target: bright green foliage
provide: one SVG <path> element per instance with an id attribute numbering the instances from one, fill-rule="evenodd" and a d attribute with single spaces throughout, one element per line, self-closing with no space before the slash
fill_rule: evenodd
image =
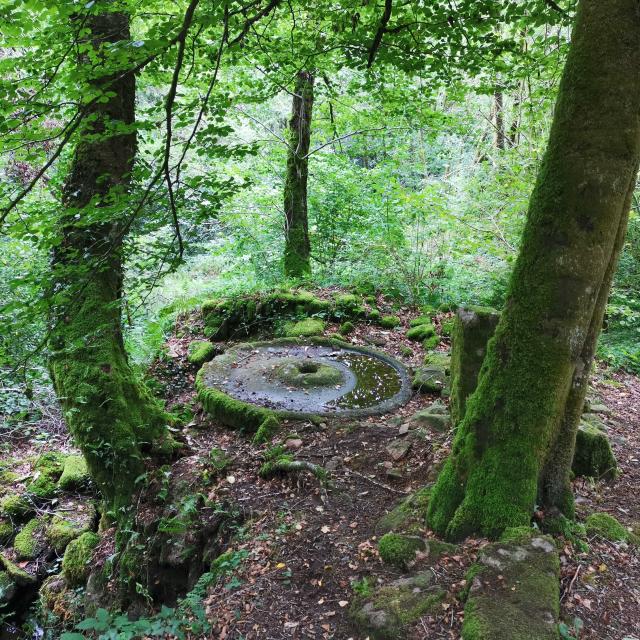
<path id="1" fill-rule="evenodd" d="M 213 358 L 216 352 L 215 346 L 210 341 L 195 340 L 190 342 L 187 349 L 187 360 L 192 364 L 201 365 Z"/>
<path id="2" fill-rule="evenodd" d="M 85 532 L 77 538 L 69 543 L 65 551 L 62 564 L 62 572 L 66 580 L 70 586 L 81 586 L 86 581 L 91 569 L 90 561 L 94 550 L 100 539 L 98 535 L 92 532 Z"/>
<path id="3" fill-rule="evenodd" d="M 349 321 L 345 321 L 347 322 L 342 323 L 339 328 L 339 333 L 344 336 L 351 334 L 355 329 L 355 325 L 351 322 Z"/>
<path id="4" fill-rule="evenodd" d="M 588 516 L 585 522 L 586 532 L 588 536 L 597 536 L 613 542 L 622 541 L 628 541 L 630 534 L 628 530 L 614 517 L 605 513 L 595 513 Z"/>
<path id="5" fill-rule="evenodd" d="M 322 320 L 315 318 L 308 318 L 297 322 L 286 325 L 284 333 L 286 337 L 308 337 L 320 335 L 324 332 L 325 324 Z"/>
<path id="6" fill-rule="evenodd" d="M 384 328 L 391 329 L 395 328 L 401 324 L 401 319 L 397 316 L 392 315 L 388 315 L 382 317 L 379 322 L 380 326 Z"/>
<path id="7" fill-rule="evenodd" d="M 22 528 L 16 536 L 13 545 L 16 552 L 16 556 L 18 560 L 32 560 L 36 558 L 42 547 L 43 522 L 38 518 L 33 518 Z"/>
<path id="8" fill-rule="evenodd" d="M 416 552 L 425 550 L 427 545 L 423 539 L 419 537 L 394 533 L 387 533 L 379 539 L 378 550 L 381 558 L 385 563 L 393 565 L 399 568 L 404 568 L 411 562 L 415 560 Z"/>
<path id="9" fill-rule="evenodd" d="M 87 484 L 90 479 L 90 475 L 86 461 L 82 455 L 70 455 L 65 459 L 62 474 L 58 481 L 58 487 L 65 491 L 77 489 Z"/>
<path id="10" fill-rule="evenodd" d="M 430 322 L 425 324 L 420 324 L 409 329 L 406 334 L 410 340 L 418 341 L 422 341 L 426 339 L 430 338 L 436 334 L 434 326 Z"/>

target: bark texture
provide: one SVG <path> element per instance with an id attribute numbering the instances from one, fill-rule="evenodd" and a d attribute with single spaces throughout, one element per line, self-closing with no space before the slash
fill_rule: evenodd
<path id="1" fill-rule="evenodd" d="M 296 85 L 293 100 L 292 113 L 289 125 L 290 133 L 284 196 L 285 222 L 285 237 L 284 270 L 286 276 L 296 278 L 311 273 L 310 258 L 310 245 L 308 229 L 307 194 L 308 168 L 308 155 L 310 147 L 311 126 L 314 92 L 313 93 L 314 77 L 310 72 L 302 71 L 297 74 Z"/>
<path id="2" fill-rule="evenodd" d="M 573 502 L 568 480 L 577 425 L 585 395 L 587 379 L 613 274 L 626 228 L 631 194 L 635 185 L 640 155 L 640 16 L 638 0 L 580 0 L 571 49 L 565 67 L 548 146 L 532 196 L 520 252 L 501 319 L 488 348 L 476 392 L 469 400 L 450 455 L 434 488 L 428 512 L 429 526 L 452 539 L 475 533 L 494 537 L 508 527 L 528 524 L 537 501 L 572 516 Z"/>
<path id="3" fill-rule="evenodd" d="M 143 471 L 143 452 L 165 437 L 165 414 L 135 378 L 128 363 L 121 328 L 121 304 L 123 277 L 122 242 L 127 223 L 117 202 L 126 195 L 136 150 L 136 135 L 133 128 L 135 112 L 135 77 L 131 74 L 106 69 L 110 63 L 103 45 L 129 39 L 129 17 L 121 13 L 109 13 L 90 18 L 88 23 L 94 56 L 83 56 L 79 61 L 81 74 L 89 63 L 105 69 L 104 76 L 98 70 L 88 82 L 87 91 L 108 89 L 111 94 L 108 100 L 93 105 L 76 148 L 63 192 L 63 210 L 60 217 L 61 243 L 53 258 L 54 287 L 56 306 L 53 312 L 50 369 L 68 427 L 85 455 L 90 470 L 108 503 L 117 510 L 128 505 L 136 479 Z"/>

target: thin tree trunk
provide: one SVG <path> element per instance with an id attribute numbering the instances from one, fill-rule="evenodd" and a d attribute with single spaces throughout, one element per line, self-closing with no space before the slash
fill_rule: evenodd
<path id="1" fill-rule="evenodd" d="M 115 12 L 91 17 L 88 22 L 95 58 L 84 55 L 79 62 L 79 77 L 86 77 L 93 64 L 105 72 L 93 71 L 93 79 L 88 81 L 87 91 L 107 89 L 111 94 L 108 100 L 96 104 L 87 120 L 88 124 L 76 148 L 63 192 L 64 209 L 60 216 L 61 244 L 54 254 L 52 265 L 56 305 L 53 312 L 50 369 L 68 427 L 86 457 L 91 472 L 109 505 L 116 510 L 128 506 L 136 479 L 143 471 L 143 452 L 166 438 L 165 414 L 134 377 L 127 360 L 121 328 L 123 270 L 122 241 L 125 229 L 122 211 L 136 152 L 136 135 L 134 130 L 135 76 L 109 67 L 110 60 L 104 45 L 130 39 L 128 15 Z"/>
<path id="2" fill-rule="evenodd" d="M 495 536 L 508 527 L 529 524 L 535 504 L 543 501 L 571 516 L 573 507 L 568 477 L 575 440 L 575 427 L 583 403 L 588 374 L 628 216 L 631 193 L 635 184 L 640 156 L 640 17 L 637 0 L 580 0 L 571 47 L 561 85 L 548 147 L 531 200 L 523 240 L 501 321 L 489 345 L 476 391 L 468 401 L 466 414 L 459 427 L 450 456 L 434 488 L 427 516 L 431 528 L 453 539 L 475 533 Z"/>
<path id="3" fill-rule="evenodd" d="M 505 134 L 503 95 L 502 91 L 496 89 L 494 93 L 495 132 L 495 140 L 496 148 L 501 150 L 505 149 L 505 141 L 506 139 Z"/>
<path id="4" fill-rule="evenodd" d="M 313 91 L 314 77 L 310 72 L 302 71 L 298 73 L 293 101 L 292 114 L 289 125 L 290 133 L 284 196 L 285 222 L 285 240 L 284 267 L 285 275 L 289 277 L 300 277 L 310 273 L 310 244 L 308 230 L 307 195 L 308 165 L 308 155 L 310 147 L 311 125 L 314 94 Z"/>

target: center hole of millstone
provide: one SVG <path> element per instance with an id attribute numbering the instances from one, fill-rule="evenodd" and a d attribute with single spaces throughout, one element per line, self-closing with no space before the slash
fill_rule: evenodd
<path id="1" fill-rule="evenodd" d="M 298 369 L 300 373 L 307 374 L 315 373 L 319 371 L 319 365 L 314 362 L 306 362 L 298 364 Z"/>

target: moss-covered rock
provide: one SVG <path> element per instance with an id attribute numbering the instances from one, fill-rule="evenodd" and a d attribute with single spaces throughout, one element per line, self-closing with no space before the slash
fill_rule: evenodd
<path id="1" fill-rule="evenodd" d="M 431 584 L 433 576 L 429 570 L 412 576 L 396 580 L 375 590 L 370 596 L 357 598 L 350 610 L 350 617 L 362 636 L 367 636 L 374 640 L 404 640 L 409 626 L 423 616 L 437 611 L 445 593 L 440 587 Z"/>
<path id="2" fill-rule="evenodd" d="M 595 513 L 588 516 L 585 522 L 586 531 L 589 536 L 597 536 L 613 542 L 628 541 L 630 533 L 615 517 L 605 513 Z"/>
<path id="3" fill-rule="evenodd" d="M 547 536 L 538 536 L 512 542 L 501 542 L 488 545 L 481 551 L 478 562 L 473 568 L 466 605 L 462 636 L 463 640 L 532 640 L 558 640 L 558 634 L 560 562 L 553 539 Z"/>
<path id="4" fill-rule="evenodd" d="M 90 476 L 87 464 L 83 455 L 70 455 L 65 459 L 63 470 L 58 482 L 58 487 L 65 491 L 75 490 L 87 485 L 90 480 Z"/>
<path id="5" fill-rule="evenodd" d="M 401 324 L 401 320 L 398 316 L 392 315 L 386 315 L 381 318 L 379 322 L 380 326 L 384 328 L 391 329 L 395 328 Z"/>
<path id="6" fill-rule="evenodd" d="M 26 490 L 29 495 L 39 500 L 48 500 L 54 497 L 57 491 L 57 483 L 62 473 L 66 456 L 57 452 L 47 452 L 39 457 L 34 466 L 34 475 L 32 480 L 26 485 Z"/>
<path id="7" fill-rule="evenodd" d="M 34 512 L 34 506 L 32 501 L 24 494 L 12 493 L 6 495 L 0 499 L 0 516 L 18 521 L 25 519 Z"/>
<path id="8" fill-rule="evenodd" d="M 308 337 L 321 335 L 325 329 L 325 322 L 316 318 L 306 318 L 306 319 L 293 323 L 289 323 L 285 326 L 284 335 L 287 337 Z"/>
<path id="9" fill-rule="evenodd" d="M 86 532 L 91 531 L 94 527 L 97 515 L 95 507 L 90 503 L 77 504 L 77 508 L 72 511 L 61 511 L 54 514 L 45 529 L 44 534 L 47 541 L 53 548 L 58 555 L 62 554 L 70 542 Z"/>
<path id="10" fill-rule="evenodd" d="M 451 369 L 451 414 L 454 425 L 457 425 L 464 415 L 466 406 L 466 400 L 476 388 L 478 377 L 486 351 L 488 341 L 493 335 L 501 315 L 494 309 L 482 307 L 470 306 L 458 310 L 455 320 L 452 336 Z"/>
<path id="11" fill-rule="evenodd" d="M 594 424 L 583 420 L 580 424 L 576 436 L 576 443 L 572 469 L 576 476 L 613 479 L 617 476 L 617 462 L 606 434 Z"/>
<path id="12" fill-rule="evenodd" d="M 344 336 L 351 334 L 355 330 L 355 326 L 352 322 L 348 321 L 342 323 L 339 328 L 339 333 L 342 335 L 346 335 Z"/>
<path id="13" fill-rule="evenodd" d="M 432 325 L 432 320 L 430 315 L 422 315 L 415 318 L 410 321 L 409 326 L 412 328 L 423 325 Z"/>
<path id="14" fill-rule="evenodd" d="M 216 353 L 216 348 L 212 343 L 207 340 L 194 340 L 189 343 L 187 350 L 187 359 L 189 363 L 196 365 L 201 365 L 214 357 Z"/>
<path id="15" fill-rule="evenodd" d="M 68 544 L 63 558 L 62 567 L 62 572 L 66 580 L 70 586 L 81 586 L 86 580 L 89 574 L 91 568 L 90 563 L 93 552 L 99 541 L 99 536 L 92 532 L 86 532 Z"/>
<path id="16" fill-rule="evenodd" d="M 406 334 L 407 338 L 414 341 L 423 341 L 436 335 L 435 327 L 430 322 L 425 324 L 420 324 L 409 329 Z"/>
<path id="17" fill-rule="evenodd" d="M 424 551 L 427 546 L 425 541 L 422 537 L 395 533 L 387 533 L 380 538 L 378 546 L 378 550 L 381 558 L 385 563 L 390 564 L 399 568 L 404 568 L 415 560 L 416 552 Z"/>
<path id="18" fill-rule="evenodd" d="M 218 389 L 208 386 L 204 382 L 204 370 L 200 369 L 196 377 L 196 389 L 198 393 L 198 398 L 202 404 L 205 411 L 224 424 L 233 428 L 254 432 L 270 417 L 274 416 L 274 412 L 232 398 Z"/>
<path id="19" fill-rule="evenodd" d="M 424 359 L 424 363 L 426 366 L 435 367 L 443 370 L 445 374 L 449 375 L 451 364 L 451 354 L 448 352 L 430 352 L 425 355 Z"/>
<path id="20" fill-rule="evenodd" d="M 39 518 L 33 518 L 18 532 L 14 540 L 13 545 L 17 560 L 34 560 L 44 549 L 44 530 L 45 522 Z"/>
<path id="21" fill-rule="evenodd" d="M 367 314 L 367 319 L 371 322 L 379 322 L 381 319 L 381 314 L 379 310 L 377 309 L 371 309 Z"/>
<path id="22" fill-rule="evenodd" d="M 427 365 L 416 369 L 412 382 L 412 388 L 422 393 L 441 393 L 443 389 L 447 386 L 448 377 L 444 368 L 433 365 Z"/>
<path id="23" fill-rule="evenodd" d="M 445 406 L 434 402 L 431 406 L 417 412 L 411 417 L 410 422 L 412 425 L 426 428 L 441 432 L 447 431 L 451 426 L 451 422 Z"/>
<path id="24" fill-rule="evenodd" d="M 391 531 L 414 532 L 424 527 L 424 521 L 425 515 L 428 505 L 430 493 L 430 487 L 425 487 L 404 499 L 395 507 L 381 518 L 376 524 L 375 530 L 377 534 L 384 534 Z"/>
<path id="25" fill-rule="evenodd" d="M 9 576 L 14 583 L 18 586 L 28 586 L 36 584 L 36 578 L 16 565 L 7 558 L 4 554 L 0 553 L 0 571 L 4 570 Z"/>

